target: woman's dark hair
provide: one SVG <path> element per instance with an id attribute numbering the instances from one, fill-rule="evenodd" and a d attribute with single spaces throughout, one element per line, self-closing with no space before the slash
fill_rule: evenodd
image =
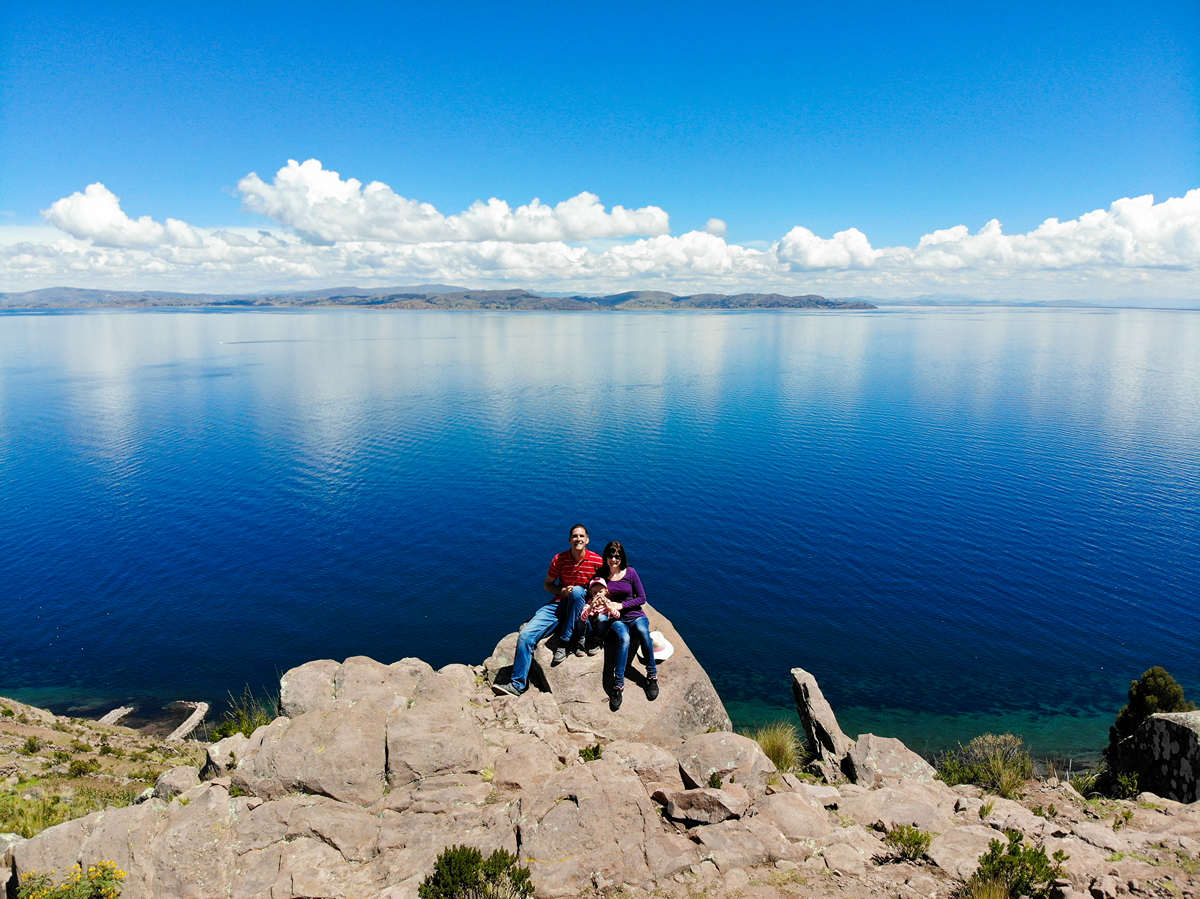
<path id="1" fill-rule="evenodd" d="M 597 572 L 597 576 L 607 578 L 612 575 L 608 560 L 611 553 L 619 555 L 621 562 L 621 569 L 629 567 L 628 559 L 623 545 L 618 541 L 610 541 L 605 547 L 602 554 L 603 561 L 603 565 Z"/>

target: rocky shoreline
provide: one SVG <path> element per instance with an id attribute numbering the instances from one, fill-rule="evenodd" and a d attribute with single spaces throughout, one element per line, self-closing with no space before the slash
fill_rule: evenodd
<path id="1" fill-rule="evenodd" d="M 791 679 L 798 711 L 824 780 L 779 771 L 755 741 L 732 732 L 722 701 L 681 636 L 661 614 L 649 612 L 676 650 L 660 668 L 661 697 L 653 703 L 643 696 L 635 663 L 620 712 L 610 713 L 603 687 L 604 657 L 573 658 L 554 668 L 544 646 L 538 649 L 529 692 L 520 697 L 494 696 L 489 685 L 506 676 L 516 635 L 511 633 L 480 666 L 450 665 L 436 671 L 417 658 L 386 665 L 363 657 L 309 662 L 281 678 L 281 716 L 249 737 L 238 734 L 207 747 L 202 765 L 179 765 L 162 774 L 145 800 L 56 825 L 27 840 L 0 837 L 0 878 L 12 899 L 25 874 L 109 860 L 128 872 L 124 897 L 413 897 L 441 850 L 456 843 L 511 852 L 530 869 L 538 896 L 860 896 L 947 897 L 958 893 L 992 840 L 1016 830 L 1028 843 L 1066 851 L 1065 876 L 1055 887 L 1061 897 L 1200 896 L 1200 803 L 1177 802 L 1147 793 L 1127 801 L 1088 799 L 1055 778 L 1029 782 L 1020 801 L 984 796 L 978 787 L 944 785 L 926 762 L 895 739 L 864 734 L 853 740 L 842 733 L 812 674 L 796 668 Z M 903 824 L 932 835 L 927 850 L 916 860 L 901 860 L 884 837 Z"/>

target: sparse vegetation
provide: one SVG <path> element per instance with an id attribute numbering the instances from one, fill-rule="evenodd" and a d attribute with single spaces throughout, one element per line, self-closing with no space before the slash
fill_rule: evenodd
<path id="1" fill-rule="evenodd" d="M 23 877 L 17 893 L 18 899 L 115 899 L 121 894 L 121 883 L 127 875 L 112 861 L 102 861 L 83 870 L 78 864 L 72 867 L 66 879 L 56 884 L 53 880 L 53 872 L 45 873 L 31 872 Z"/>
<path id="2" fill-rule="evenodd" d="M 1033 776 L 1032 759 L 1022 739 L 1014 734 L 993 734 L 987 733 L 976 737 L 969 742 L 945 753 L 937 761 L 937 771 L 942 780 L 951 786 L 964 783 L 976 784 L 1009 799 L 1017 799 L 1025 783 Z"/>
<path id="3" fill-rule="evenodd" d="M 747 735 L 756 741 L 779 772 L 787 773 L 797 771 L 804 762 L 803 744 L 794 725 L 786 721 L 779 721 L 762 726 Z"/>
<path id="4" fill-rule="evenodd" d="M 994 799 L 987 799 L 982 802 L 978 813 L 981 820 L 985 819 L 991 814 L 994 809 Z"/>
<path id="5" fill-rule="evenodd" d="M 39 752 L 46 744 L 36 736 L 30 736 L 24 742 L 19 751 L 25 755 L 33 755 Z"/>
<path id="6" fill-rule="evenodd" d="M 228 694 L 228 706 L 224 714 L 224 718 L 209 734 L 211 740 L 216 741 L 240 732 L 249 738 L 258 727 L 271 723 L 275 719 L 278 706 L 278 698 L 257 698 L 247 684 L 240 696 L 235 697 L 232 693 Z"/>
<path id="7" fill-rule="evenodd" d="M 517 858 L 503 849 L 497 850 L 485 859 L 480 851 L 473 847 L 460 845 L 446 848 L 438 857 L 433 870 L 418 887 L 418 896 L 422 899 L 529 899 L 534 893 L 529 869 L 517 865 Z"/>
<path id="8" fill-rule="evenodd" d="M 589 762 L 600 759 L 602 755 L 602 749 L 601 744 L 597 743 L 590 746 L 586 746 L 580 749 L 579 754 L 582 761 Z"/>
<path id="9" fill-rule="evenodd" d="M 1048 899 L 1053 882 L 1063 875 L 1063 862 L 1069 857 L 1059 849 L 1048 858 L 1043 846 L 1025 846 L 1020 832 L 1007 831 L 1007 845 L 998 839 L 990 842 L 988 851 L 980 857 L 978 868 L 967 883 L 962 893 L 963 899 L 1013 899 L 1024 896 L 1033 899 Z"/>
<path id="10" fill-rule="evenodd" d="M 897 858 L 908 861 L 916 861 L 923 858 L 930 845 L 932 835 L 911 825 L 901 824 L 894 828 L 885 835 L 884 841 L 893 851 Z"/>
<path id="11" fill-rule="evenodd" d="M 723 780 L 718 771 L 715 770 L 710 772 L 707 783 L 709 788 L 720 789 L 723 785 Z"/>

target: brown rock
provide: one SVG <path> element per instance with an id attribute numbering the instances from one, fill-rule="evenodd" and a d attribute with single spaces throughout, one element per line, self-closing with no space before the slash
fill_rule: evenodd
<path id="1" fill-rule="evenodd" d="M 771 822 L 790 841 L 817 839 L 828 835 L 834 828 L 824 807 L 799 793 L 778 793 L 759 800 L 756 806 L 759 817 Z"/>
<path id="2" fill-rule="evenodd" d="M 976 870 L 980 856 L 988 850 L 990 842 L 1002 837 L 989 827 L 977 823 L 952 828 L 934 837 L 926 854 L 934 863 L 954 877 L 965 880 Z"/>
<path id="3" fill-rule="evenodd" d="M 730 784 L 727 789 L 702 788 L 656 793 L 653 798 L 664 803 L 665 813 L 671 820 L 702 824 L 714 824 L 728 819 L 741 817 L 750 806 L 750 798 L 745 788 L 737 784 Z"/>
<path id="4" fill-rule="evenodd" d="M 854 783 L 871 788 L 898 781 L 933 782 L 937 773 L 931 765 L 897 739 L 862 734 L 844 759 L 843 768 Z"/>
<path id="5" fill-rule="evenodd" d="M 525 793 L 520 800 L 519 832 L 521 836 L 520 857 L 529 865 L 539 896 L 574 896 L 596 874 L 614 882 L 644 887 L 651 878 L 643 843 L 645 837 L 665 831 L 663 823 L 637 777 L 618 763 L 602 759 L 594 762 L 572 766 L 550 775 L 543 784 Z"/>
<path id="6" fill-rule="evenodd" d="M 678 762 L 674 755 L 664 748 L 647 743 L 623 740 L 610 743 L 603 747 L 603 757 L 617 762 L 634 771 L 643 784 L 667 785 L 674 784 L 677 789 L 683 786 Z"/>
<path id="7" fill-rule="evenodd" d="M 383 795 L 385 770 L 385 709 L 365 703 L 338 701 L 331 705 L 306 712 L 292 719 L 281 719 L 257 731 L 247 747 L 248 756 L 232 774 L 232 782 L 241 789 L 268 800 L 295 791 L 318 794 L 361 805 L 368 805 Z M 254 744 L 261 734 L 261 745 L 255 751 Z"/>
<path id="8" fill-rule="evenodd" d="M 842 761 L 855 743 L 842 732 L 832 708 L 824 697 L 815 677 L 802 668 L 793 668 L 791 672 L 793 693 L 797 709 L 809 746 L 815 748 L 820 766 L 827 780 L 840 779 Z"/>
<path id="9" fill-rule="evenodd" d="M 690 787 L 708 787 L 713 776 L 720 778 L 723 787 L 727 782 L 735 782 L 747 788 L 754 795 L 761 795 L 765 790 L 767 779 L 778 772 L 755 740 L 730 732 L 701 733 L 686 739 L 676 752 L 685 783 Z"/>
<path id="10" fill-rule="evenodd" d="M 480 728 L 475 718 L 461 709 L 432 704 L 411 708 L 395 708 L 387 715 L 386 732 L 387 762 L 387 780 L 393 787 L 405 785 L 426 777 L 448 772 L 480 772 L 492 762 L 494 755 L 488 751 Z"/>
<path id="11" fill-rule="evenodd" d="M 200 783 L 199 775 L 197 769 L 191 766 L 176 766 L 164 772 L 158 777 L 154 789 L 154 796 L 163 800 L 169 800 Z"/>
<path id="12" fill-rule="evenodd" d="M 542 782 L 558 768 L 558 756 L 541 740 L 531 735 L 521 735 L 520 741 L 509 746 L 506 752 L 498 757 L 495 762 L 493 783 L 497 788 L 520 789 L 531 788 Z"/>

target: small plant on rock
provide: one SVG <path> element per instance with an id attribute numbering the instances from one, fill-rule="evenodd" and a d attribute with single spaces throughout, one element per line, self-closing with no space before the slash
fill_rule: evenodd
<path id="1" fill-rule="evenodd" d="M 529 869 L 517 865 L 517 858 L 501 848 L 484 859 L 480 851 L 473 847 L 459 845 L 444 849 L 436 860 L 433 872 L 426 877 L 418 888 L 419 899 L 528 899 L 535 894 Z"/>
<path id="2" fill-rule="evenodd" d="M 41 750 L 45 744 L 42 740 L 35 736 L 30 736 L 24 742 L 20 749 L 21 754 L 30 755 L 35 754 Z"/>
<path id="3" fill-rule="evenodd" d="M 1009 799 L 1016 799 L 1026 781 L 1033 776 L 1033 763 L 1022 739 L 1014 734 L 988 734 L 975 737 L 967 744 L 943 754 L 937 761 L 938 774 L 944 782 L 951 786 L 964 783 L 977 784 Z"/>
<path id="4" fill-rule="evenodd" d="M 779 772 L 792 772 L 798 769 L 803 762 L 804 752 L 797 730 L 792 723 L 785 721 L 777 721 L 754 730 L 750 735 L 758 744 Z"/>
<path id="5" fill-rule="evenodd" d="M 115 899 L 121 894 L 121 883 L 127 875 L 112 861 L 102 861 L 83 870 L 78 864 L 72 867 L 66 879 L 55 884 L 51 873 L 31 872 L 23 878 L 17 892 L 18 899 Z"/>
<path id="6" fill-rule="evenodd" d="M 1016 831 L 1007 831 L 1008 845 L 999 840 L 992 840 L 986 853 L 980 857 L 978 868 L 967 883 L 962 895 L 966 899 L 990 899 L 994 897 L 1029 897 L 1033 899 L 1048 899 L 1053 882 L 1063 875 L 1063 862 L 1069 857 L 1060 849 L 1048 858 L 1043 846 L 1024 846 L 1022 835 Z"/>
<path id="7" fill-rule="evenodd" d="M 723 779 L 718 771 L 715 770 L 709 773 L 707 784 L 709 788 L 720 789 L 723 785 Z"/>
<path id="8" fill-rule="evenodd" d="M 930 845 L 932 835 L 908 824 L 901 824 L 889 831 L 884 837 L 884 841 L 893 851 L 897 858 L 908 861 L 916 861 L 923 858 Z"/>
<path id="9" fill-rule="evenodd" d="M 258 727 L 271 723 L 275 719 L 278 706 L 278 700 L 256 698 L 250 687 L 246 684 L 241 695 L 236 698 L 232 693 L 228 693 L 228 704 L 223 721 L 212 730 L 209 736 L 213 742 L 238 733 L 250 737 Z"/>
<path id="10" fill-rule="evenodd" d="M 582 761 L 587 762 L 595 761 L 601 758 L 602 754 L 602 746 L 598 743 L 593 745 L 584 747 L 580 749 L 579 754 Z"/>
<path id="11" fill-rule="evenodd" d="M 73 778 L 78 777 L 84 777 L 100 770 L 101 765 L 96 759 L 73 759 L 68 766 L 68 775 Z"/>

